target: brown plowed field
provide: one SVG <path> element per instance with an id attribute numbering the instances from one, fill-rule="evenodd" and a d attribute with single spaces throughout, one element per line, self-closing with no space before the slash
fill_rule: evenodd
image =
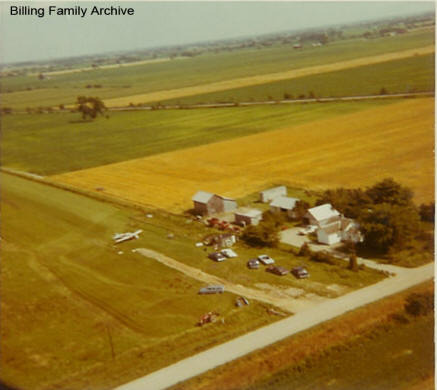
<path id="1" fill-rule="evenodd" d="M 257 85 L 283 80 L 288 80 L 300 77 L 317 74 L 341 70 L 395 60 L 433 53 L 435 49 L 433 45 L 425 47 L 366 57 L 320 65 L 280 72 L 254 76 L 239 78 L 189 87 L 160 91 L 115 98 L 104 100 L 107 107 L 126 106 L 132 103 L 143 103 L 160 101 L 189 96 L 250 86 Z"/>
<path id="2" fill-rule="evenodd" d="M 309 189 L 366 186 L 387 177 L 391 177 L 414 189 L 417 203 L 434 200 L 434 98 L 410 100 L 327 119 L 206 145 L 55 176 L 53 180 L 92 190 L 103 186 L 105 193 L 136 202 L 168 209 L 176 212 L 191 207 L 191 196 L 200 189 L 238 198 L 274 183 L 282 183 Z"/>

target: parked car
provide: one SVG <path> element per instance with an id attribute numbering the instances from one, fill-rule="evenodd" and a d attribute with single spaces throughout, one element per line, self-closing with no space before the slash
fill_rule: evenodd
<path id="1" fill-rule="evenodd" d="M 267 255 L 263 254 L 263 255 L 258 256 L 258 259 L 262 264 L 267 265 L 273 264 L 275 263 L 274 259 L 273 259 Z"/>
<path id="2" fill-rule="evenodd" d="M 309 225 L 304 228 L 300 230 L 299 230 L 298 234 L 301 235 L 311 234 L 312 233 L 316 231 L 318 227 L 314 225 Z"/>
<path id="3" fill-rule="evenodd" d="M 260 263 L 258 259 L 254 258 L 252 259 L 250 259 L 247 263 L 248 268 L 251 269 L 258 269 L 260 265 Z"/>
<path id="4" fill-rule="evenodd" d="M 222 252 L 221 253 L 228 258 L 233 258 L 239 256 L 231 249 L 224 249 L 220 251 Z"/>
<path id="5" fill-rule="evenodd" d="M 271 265 L 266 268 L 266 271 L 272 273 L 276 275 L 283 276 L 289 273 L 289 270 L 281 266 L 275 266 Z"/>
<path id="6" fill-rule="evenodd" d="M 226 258 L 222 253 L 218 252 L 213 252 L 209 254 L 208 257 L 213 260 L 219 262 L 226 260 Z"/>
<path id="7" fill-rule="evenodd" d="M 301 279 L 308 278 L 310 275 L 308 271 L 305 267 L 301 266 L 300 266 L 292 269 L 291 272 L 296 278 Z"/>
<path id="8" fill-rule="evenodd" d="M 203 295 L 204 294 L 211 294 L 224 293 L 225 289 L 224 290 L 224 286 L 220 285 L 210 285 L 200 289 L 198 293 L 199 294 Z"/>

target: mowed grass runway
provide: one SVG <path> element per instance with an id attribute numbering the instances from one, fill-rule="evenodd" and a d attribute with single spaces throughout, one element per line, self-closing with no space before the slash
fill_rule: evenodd
<path id="1" fill-rule="evenodd" d="M 392 104 L 329 118 L 240 138 L 100 167 L 53 176 L 53 180 L 92 190 L 103 186 L 105 193 L 139 203 L 179 211 L 190 208 L 192 195 L 200 189 L 234 197 L 240 197 L 276 183 L 283 183 L 291 186 L 314 189 L 366 186 L 386 177 L 392 177 L 413 189 L 417 203 L 431 201 L 434 197 L 434 98 L 405 100 Z"/>

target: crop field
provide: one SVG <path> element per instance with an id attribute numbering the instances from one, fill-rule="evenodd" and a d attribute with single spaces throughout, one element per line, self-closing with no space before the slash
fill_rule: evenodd
<path id="1" fill-rule="evenodd" d="M 429 54 L 434 52 L 434 45 L 422 48 L 412 49 L 404 51 L 392 53 L 387 53 L 369 57 L 365 57 L 327 64 L 313 66 L 285 71 L 233 79 L 195 86 L 183 88 L 160 91 L 149 93 L 109 99 L 105 100 L 105 104 L 109 107 L 126 106 L 132 103 L 134 104 L 169 100 L 188 96 L 227 90 L 256 85 L 262 85 L 267 83 L 294 79 L 307 76 L 316 75 L 324 73 L 350 69 L 366 65 L 372 65 L 398 59 L 410 58 L 416 56 Z"/>
<path id="2" fill-rule="evenodd" d="M 434 197 L 434 99 L 411 99 L 358 112 L 346 114 L 249 136 L 129 161 L 55 176 L 50 179 L 93 191 L 97 187 L 103 187 L 105 193 L 135 202 L 178 211 L 190 208 L 192 195 L 200 189 L 238 198 L 279 182 L 295 187 L 317 190 L 339 186 L 352 187 L 371 185 L 382 178 L 391 177 L 414 190 L 416 203 L 431 201 Z"/>
<path id="3" fill-rule="evenodd" d="M 248 49 L 216 54 L 207 54 L 188 59 L 132 66 L 54 75 L 40 81 L 35 75 L 31 76 L 7 77 L 2 80 L 2 105 L 19 109 L 41 106 L 56 106 L 60 104 L 73 104 L 78 95 L 97 95 L 104 99 L 117 98 L 190 87 L 246 77 L 258 77 L 268 74 L 306 68 L 314 66 L 314 58 L 317 57 L 317 63 L 330 64 L 342 61 L 348 61 L 363 57 L 382 55 L 414 49 L 430 46 L 434 44 L 434 30 L 429 30 L 408 33 L 404 35 L 366 40 L 357 39 L 340 41 L 321 47 L 308 47 L 301 51 L 294 50 L 289 46 L 277 46 L 260 50 L 256 49 Z M 94 86 L 98 84 L 99 88 L 85 88 L 89 85 Z M 189 93 L 198 94 L 197 90 Z M 132 100 L 127 98 L 127 104 Z"/>
<path id="4" fill-rule="evenodd" d="M 188 104 L 226 102 L 243 102 L 272 100 L 283 100 L 286 93 L 294 98 L 301 96 L 309 97 L 310 92 L 317 97 L 333 97 L 367 95 L 379 94 L 383 87 L 389 93 L 404 93 L 422 91 L 434 91 L 434 54 L 430 55 L 416 56 L 410 58 L 363 66 L 333 72 L 329 72 L 253 86 L 238 88 L 207 94 L 203 94 L 176 99 L 160 100 L 164 104 Z"/>
<path id="5" fill-rule="evenodd" d="M 254 107 L 240 107 L 220 109 L 112 112 L 109 119 L 101 118 L 91 122 L 80 121 L 80 115 L 68 113 L 7 115 L 2 118 L 2 145 L 1 161 L 4 166 L 43 175 L 50 175 L 89 168 L 220 141 L 299 124 L 347 113 L 355 112 L 377 106 L 394 103 L 392 101 L 368 101 L 331 104 L 308 104 L 288 106 Z"/>
<path id="6" fill-rule="evenodd" d="M 128 242 L 115 248 L 110 239 L 113 233 L 138 228 L 134 212 L 71 193 L 2 173 L 2 214 L 1 237 L 2 241 L 1 296 L 2 321 L 0 346 L 1 382 L 21 389 L 86 388 L 108 388 L 160 367 L 277 319 L 267 314 L 264 306 L 254 302 L 242 310 L 237 310 L 234 305 L 235 296 L 228 293 L 218 296 L 200 296 L 196 294 L 202 284 L 152 260 L 130 252 L 136 243 Z M 200 316 L 211 309 L 226 317 L 226 324 L 202 328 L 194 326 Z"/>

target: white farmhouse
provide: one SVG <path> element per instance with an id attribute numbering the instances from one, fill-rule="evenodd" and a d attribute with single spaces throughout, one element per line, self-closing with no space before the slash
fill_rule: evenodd
<path id="1" fill-rule="evenodd" d="M 324 225 L 317 230 L 317 241 L 323 244 L 332 245 L 343 241 L 344 242 L 348 241 L 354 243 L 363 242 L 363 236 L 359 229 L 359 224 L 353 220 L 342 216 L 340 219 L 332 223 Z"/>

